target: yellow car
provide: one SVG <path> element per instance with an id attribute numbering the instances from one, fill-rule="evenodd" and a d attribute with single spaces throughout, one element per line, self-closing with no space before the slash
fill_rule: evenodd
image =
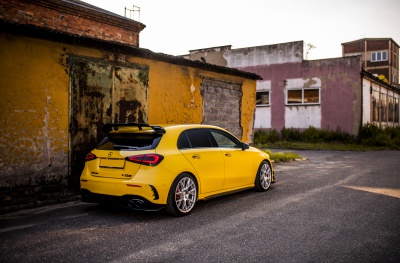
<path id="1" fill-rule="evenodd" d="M 219 127 L 208 125 L 153 125 L 133 123 L 127 124 L 107 124 L 103 126 L 103 132 L 108 135 L 96 148 L 86 156 L 85 166 L 80 178 L 82 202 L 117 203 L 133 209 L 148 210 L 157 210 L 165 207 L 168 213 L 177 216 L 187 215 L 194 207 L 197 201 L 246 189 L 253 188 L 259 191 L 266 191 L 274 181 L 274 174 L 271 162 L 268 154 L 241 141 L 229 132 Z"/>

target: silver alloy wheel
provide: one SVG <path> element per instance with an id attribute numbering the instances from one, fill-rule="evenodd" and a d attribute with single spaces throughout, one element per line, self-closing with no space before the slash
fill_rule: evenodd
<path id="1" fill-rule="evenodd" d="M 264 163 L 261 168 L 260 173 L 260 182 L 263 189 L 268 189 L 271 183 L 272 175 L 271 169 L 269 165 L 266 163 Z"/>
<path id="2" fill-rule="evenodd" d="M 197 192 L 195 183 L 191 178 L 187 177 L 183 177 L 178 183 L 175 190 L 175 200 L 176 206 L 179 210 L 179 211 L 183 213 L 187 213 L 191 211 L 191 210 L 194 206 L 196 201 Z"/>

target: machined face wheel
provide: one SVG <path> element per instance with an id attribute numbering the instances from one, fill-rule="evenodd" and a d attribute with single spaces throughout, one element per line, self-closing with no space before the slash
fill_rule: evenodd
<path id="1" fill-rule="evenodd" d="M 266 163 L 264 163 L 261 168 L 260 173 L 260 181 L 262 188 L 267 189 L 268 189 L 271 183 L 272 175 L 271 169 L 269 165 Z"/>
<path id="2" fill-rule="evenodd" d="M 170 190 L 168 197 L 166 208 L 168 213 L 178 216 L 182 216 L 188 214 L 194 207 L 197 200 L 197 185 L 195 180 L 192 175 L 184 173 L 178 176 L 173 183 Z"/>
<path id="3" fill-rule="evenodd" d="M 265 191 L 270 187 L 272 180 L 272 170 L 269 162 L 265 161 L 264 161 L 260 164 L 255 180 L 255 188 L 259 191 Z"/>
<path id="4" fill-rule="evenodd" d="M 193 207 L 196 201 L 197 192 L 195 183 L 194 182 L 191 178 L 185 177 L 184 176 L 179 182 L 176 187 L 175 192 L 175 200 L 177 208 L 183 213 L 186 213 L 190 211 Z"/>

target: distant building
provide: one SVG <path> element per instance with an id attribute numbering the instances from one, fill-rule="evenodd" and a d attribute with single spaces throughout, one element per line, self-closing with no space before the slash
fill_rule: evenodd
<path id="1" fill-rule="evenodd" d="M 399 46 L 392 38 L 365 38 L 349 42 L 342 43 L 342 56 L 345 57 L 349 56 L 360 55 L 362 59 L 362 65 L 363 69 L 379 77 L 383 80 L 387 80 L 390 85 L 399 85 Z"/>
<path id="2" fill-rule="evenodd" d="M 235 49 L 230 46 L 215 47 L 206 49 L 192 50 L 185 58 L 203 61 L 255 73 L 264 79 L 257 82 L 256 111 L 254 129 L 274 129 L 279 131 L 283 128 L 292 128 L 305 129 L 311 126 L 319 129 L 332 130 L 340 130 L 357 136 L 362 125 L 369 123 L 373 123 L 382 127 L 391 126 L 399 126 L 399 107 L 400 89 L 394 85 L 398 78 L 398 47 L 393 40 L 387 39 L 385 43 L 376 43 L 368 42 L 369 51 L 362 55 L 355 50 L 349 53 L 348 45 L 344 44 L 345 55 L 354 55 L 337 58 L 314 60 L 304 60 L 303 52 L 304 46 L 303 41 Z M 390 78 L 393 82 L 386 81 L 380 74 Z M 366 66 L 375 71 L 375 75 L 368 71 Z M 372 58 L 373 62 L 365 61 L 366 57 Z M 379 63 L 374 60 L 384 60 Z"/>

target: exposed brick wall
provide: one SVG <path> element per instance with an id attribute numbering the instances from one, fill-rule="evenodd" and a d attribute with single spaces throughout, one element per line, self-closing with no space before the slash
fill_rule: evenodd
<path id="1" fill-rule="evenodd" d="M 367 50 L 370 51 L 376 51 L 385 50 L 389 49 L 389 40 L 373 40 L 371 41 L 367 40 Z"/>
<path id="2" fill-rule="evenodd" d="M 348 43 L 342 44 L 343 46 L 343 52 L 344 54 L 351 53 L 356 53 L 363 52 L 364 50 L 363 44 L 364 45 L 362 40 L 358 40 L 360 41 L 356 41 Z"/>
<path id="3" fill-rule="evenodd" d="M 139 47 L 139 33 L 146 27 L 142 23 L 104 11 L 98 9 L 92 8 L 85 3 L 78 1 L 48 0 L 0 0 L 0 19 L 10 23 L 31 25 L 79 36 L 98 39 L 126 44 L 137 47 Z"/>

